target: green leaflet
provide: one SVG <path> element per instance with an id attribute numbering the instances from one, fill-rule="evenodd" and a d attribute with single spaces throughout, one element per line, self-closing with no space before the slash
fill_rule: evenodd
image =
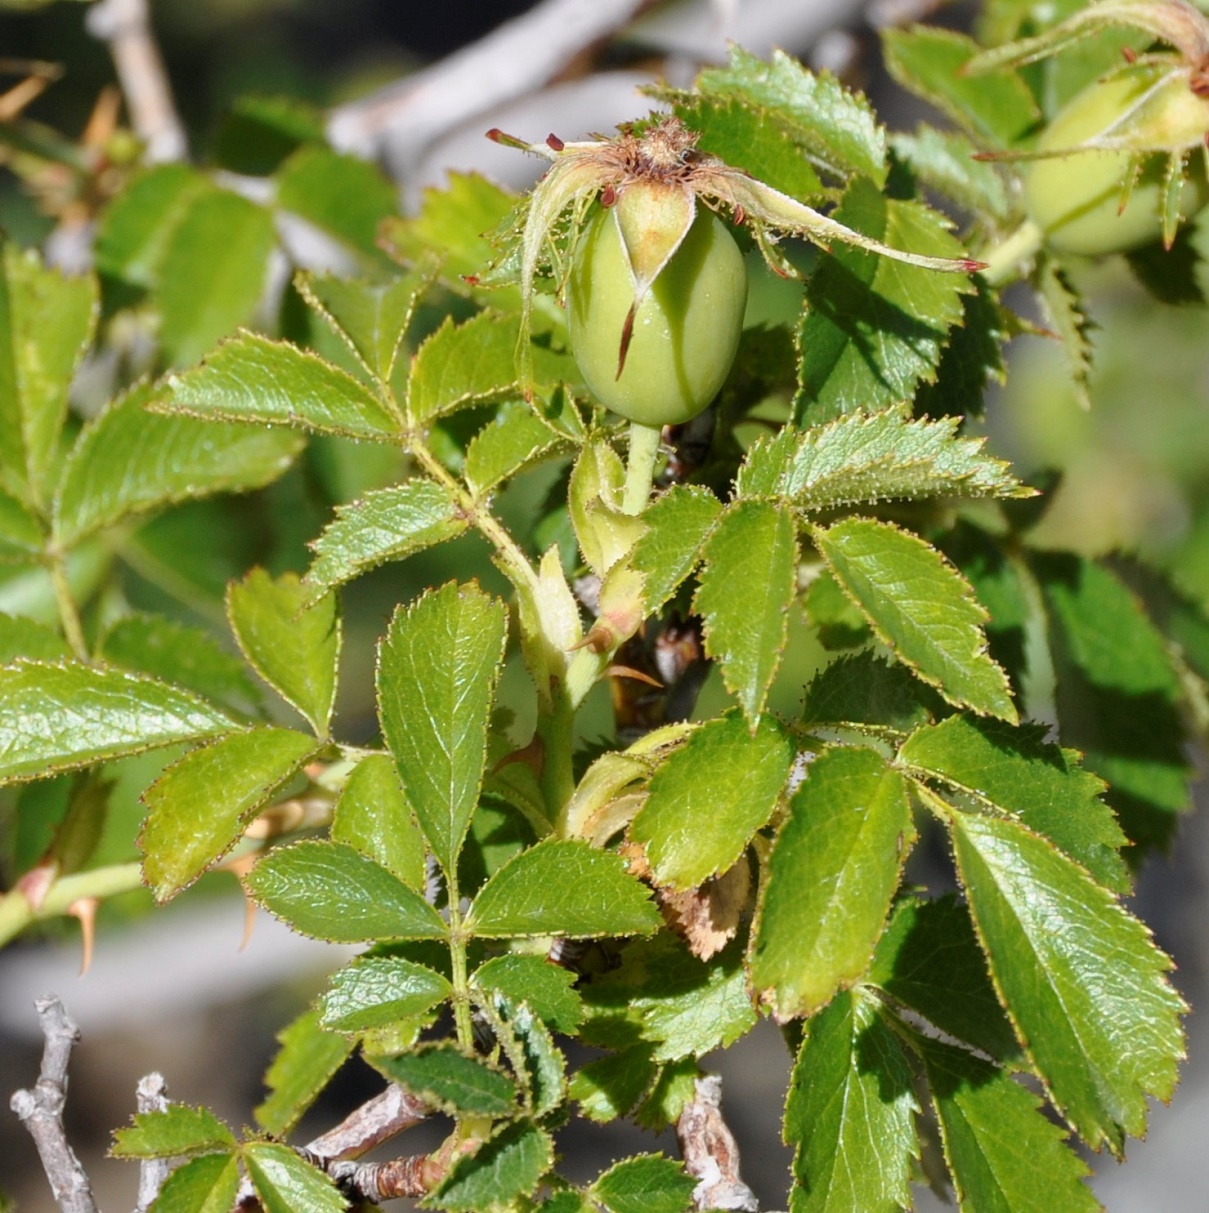
<path id="1" fill-rule="evenodd" d="M 813 511 L 900 498 L 915 499 L 939 496 L 988 497 L 1033 495 L 1007 470 L 1009 465 L 984 453 L 985 440 L 957 437 L 958 417 L 947 417 L 938 421 L 912 419 L 908 410 L 898 405 L 876 413 L 852 412 L 800 433 L 788 427 L 776 439 L 759 441 L 748 451 L 736 482 L 739 496 L 772 495 L 787 498 L 800 509 Z"/>
<path id="2" fill-rule="evenodd" d="M 542 1019 L 525 1000 L 513 1000 L 495 991 L 488 1000 L 479 1004 L 480 1013 L 487 1018 L 500 1048 L 520 1081 L 525 1111 L 535 1120 L 542 1120 L 562 1105 L 566 1097 L 566 1060 Z"/>
<path id="3" fill-rule="evenodd" d="M 1086 765 L 1110 784 L 1106 797 L 1118 813 L 1126 834 L 1141 846 L 1166 844 L 1175 829 L 1175 815 L 1187 808 L 1189 769 L 1183 747 L 1179 683 L 1164 637 L 1145 612 L 1139 600 L 1107 569 L 1092 560 L 1059 553 L 1034 555 L 1031 563 L 1048 607 L 1050 644 L 1057 683 L 1055 695 L 1062 741 L 1084 752 Z"/>
<path id="4" fill-rule="evenodd" d="M 250 320 L 266 288 L 270 257 L 277 240 L 270 211 L 232 192 L 210 186 L 191 195 L 183 214 L 167 236 L 157 268 L 157 300 L 161 317 L 160 336 L 168 362 L 179 367 L 194 364 L 222 338 Z"/>
<path id="5" fill-rule="evenodd" d="M 234 1153 L 214 1153 L 187 1160 L 168 1175 L 155 1201 L 156 1213 L 228 1213 L 236 1199 L 240 1177 L 238 1158 Z"/>
<path id="6" fill-rule="evenodd" d="M 424 966 L 399 957 L 374 956 L 359 958 L 333 975 L 327 991 L 320 998 L 322 1027 L 343 1032 L 354 1032 L 380 1026 L 425 1012 L 449 996 L 453 989 L 444 976 Z"/>
<path id="7" fill-rule="evenodd" d="M 651 1046 L 637 1045 L 588 1062 L 579 1068 L 573 1076 L 569 1085 L 569 1096 L 580 1105 L 580 1115 L 597 1123 L 607 1123 L 629 1113 L 656 1080 L 661 1068 L 654 1062 Z"/>
<path id="8" fill-rule="evenodd" d="M 697 1181 L 685 1173 L 681 1163 L 658 1154 L 646 1154 L 624 1159 L 599 1176 L 589 1189 L 589 1195 L 612 1213 L 681 1213 L 692 1208 L 692 1195 Z"/>
<path id="9" fill-rule="evenodd" d="M 467 450 L 464 472 L 467 483 L 476 497 L 481 497 L 498 485 L 558 451 L 562 443 L 559 437 L 539 415 L 534 407 L 522 401 L 506 401 L 494 417 L 472 440 Z"/>
<path id="10" fill-rule="evenodd" d="M 482 993 L 498 992 L 515 1003 L 526 1002 L 551 1029 L 567 1035 L 575 1034 L 583 1017 L 582 1001 L 575 988 L 576 974 L 566 968 L 550 964 L 545 957 L 511 953 L 489 960 L 475 970 L 472 981 Z"/>
<path id="11" fill-rule="evenodd" d="M 213 420 L 278 424 L 355 438 L 396 441 L 400 425 L 370 389 L 315 354 L 244 331 L 217 347 L 198 368 L 169 377 L 170 394 L 162 400 L 164 409 Z"/>
<path id="12" fill-rule="evenodd" d="M 106 661 L 137 673 L 146 674 L 194 692 L 215 703 L 245 715 L 261 716 L 261 688 L 243 660 L 223 647 L 209 632 L 156 615 L 132 614 L 117 619 L 100 638 L 99 651 Z"/>
<path id="13" fill-rule="evenodd" d="M 831 75 L 810 73 L 795 58 L 775 49 L 767 62 L 733 45 L 729 67 L 703 70 L 694 87 L 707 99 L 735 99 L 763 115 L 775 126 L 784 131 L 808 153 L 810 159 L 843 178 L 858 173 L 880 185 L 886 181 L 885 136 L 868 101 L 860 94 L 846 89 Z M 735 166 L 749 170 L 753 167 L 740 161 Z"/>
<path id="14" fill-rule="evenodd" d="M 362 157 L 336 152 L 321 144 L 311 143 L 300 148 L 277 171 L 277 202 L 283 208 L 300 216 L 326 233 L 337 238 L 346 248 L 356 253 L 366 268 L 382 270 L 390 263 L 377 245 L 379 224 L 397 211 L 397 190 L 376 166 Z"/>
<path id="15" fill-rule="evenodd" d="M 786 1141 L 795 1145 L 790 1213 L 896 1213 L 911 1206 L 909 1183 L 912 1160 L 919 1154 L 912 1114 L 917 1110 L 910 1067 L 899 1040 L 884 1021 L 874 1000 L 859 992 L 843 992 L 809 1022 L 792 1077 L 786 1104 L 783 1134 Z"/>
<path id="16" fill-rule="evenodd" d="M 903 666 L 885 662 L 871 649 L 831 661 L 808 685 L 802 720 L 807 727 L 826 725 L 852 728 L 875 735 L 901 736 L 930 721 L 932 693 Z"/>
<path id="17" fill-rule="evenodd" d="M 396 766 L 389 755 L 377 754 L 363 758 L 350 773 L 337 803 L 331 827 L 332 840 L 347 843 L 391 872 L 413 889 L 423 892 L 425 883 L 425 863 L 424 842 L 411 807 L 402 791 Z"/>
<path id="18" fill-rule="evenodd" d="M 1078 754 L 1043 741 L 1043 726 L 1014 726 L 957 714 L 938 724 L 915 732 L 900 749 L 900 760 L 977 797 L 984 803 L 1016 815 L 1025 825 L 1046 836 L 1084 866 L 1098 882 L 1118 893 L 1129 892 L 1129 876 L 1118 852 L 1126 840 L 1111 811 L 1100 798 L 1106 787 L 1098 777 L 1078 766 Z"/>
<path id="19" fill-rule="evenodd" d="M 165 416 L 147 412 L 146 405 L 157 398 L 157 386 L 145 383 L 118 399 L 86 427 L 73 449 L 55 498 L 55 529 L 59 542 L 71 546 L 95 531 L 130 517 L 182 501 L 220 492 L 243 492 L 271 482 L 284 473 L 305 443 L 296 433 L 228 423 L 217 425 L 182 416 Z"/>
<path id="20" fill-rule="evenodd" d="M 280 1047 L 264 1078 L 270 1094 L 253 1110 L 256 1123 L 268 1133 L 282 1138 L 295 1125 L 353 1050 L 355 1041 L 337 1033 L 323 1030 L 319 1025 L 319 1011 L 307 1009 L 277 1034 Z"/>
<path id="21" fill-rule="evenodd" d="M 341 644 L 341 629 L 335 595 L 312 600 L 296 574 L 287 573 L 273 580 L 263 569 L 254 569 L 241 581 L 228 586 L 227 612 L 235 637 L 246 658 L 260 676 L 305 717 L 320 738 L 327 738 L 337 687 L 337 668 Z"/>
<path id="22" fill-rule="evenodd" d="M 47 482 L 66 414 L 69 388 L 77 365 L 92 338 L 99 309 L 95 279 L 88 277 L 67 278 L 55 269 L 44 267 L 36 251 L 23 251 L 0 239 L 0 487 L 29 506 L 46 505 L 49 495 Z"/>
<path id="23" fill-rule="evenodd" d="M 762 713 L 786 643 L 789 607 L 795 593 L 798 556 L 795 519 L 787 506 L 761 501 L 742 501 L 729 506 L 711 532 L 702 552 L 703 563 L 693 607 L 704 617 L 706 653 L 721 664 L 724 683 L 737 698 L 749 723 L 754 725 Z"/>
<path id="24" fill-rule="evenodd" d="M 547 1132 L 530 1123 L 520 1122 L 506 1126 L 473 1155 L 459 1161 L 433 1195 L 435 1204 L 454 1213 L 477 1213 L 484 1209 L 507 1205 L 532 1191 L 554 1161 L 553 1145 Z"/>
<path id="25" fill-rule="evenodd" d="M 989 978 L 987 963 L 976 936 L 968 907 L 952 894 L 929 902 L 906 898 L 897 904 L 878 944 L 866 981 L 883 989 L 897 1003 L 906 1006 L 955 1039 L 965 1041 L 1004 1064 L 1019 1066 L 1024 1064 L 1015 1032 L 1004 1012 Z"/>
<path id="26" fill-rule="evenodd" d="M 630 838 L 644 846 L 657 883 L 683 889 L 698 886 L 731 867 L 742 854 L 753 834 L 767 823 L 784 788 L 793 758 L 793 743 L 780 727 L 765 717 L 752 734 L 741 714 L 734 713 L 702 724 L 663 763 L 649 782 L 647 799 L 630 827 Z"/>
<path id="27" fill-rule="evenodd" d="M 0 613 L 0 665 L 9 665 L 19 658 L 48 663 L 70 661 L 72 656 L 71 648 L 65 639 L 56 631 L 27 617 L 10 615 Z"/>
<path id="28" fill-rule="evenodd" d="M 791 197 L 803 201 L 825 197 L 824 185 L 806 157 L 791 127 L 769 120 L 772 113 L 749 108 L 737 99 L 722 96 L 704 97 L 695 92 L 661 88 L 660 95 L 672 103 L 676 114 L 699 135 L 698 147 L 704 152 L 717 156 L 730 165 L 740 166 L 753 177 Z"/>
<path id="29" fill-rule="evenodd" d="M 294 1149 L 283 1144 L 261 1141 L 250 1141 L 243 1146 L 241 1152 L 244 1164 L 265 1213 L 299 1213 L 300 1209 L 312 1213 L 343 1213 L 347 1208 L 344 1198 L 331 1179 L 302 1159 Z"/>
<path id="30" fill-rule="evenodd" d="M 466 931 L 485 939 L 550 935 L 578 938 L 648 934 L 658 929 L 663 920 L 650 900 L 649 890 L 629 874 L 621 857 L 577 841 L 549 839 L 517 854 L 491 877 L 476 896 L 465 922 Z"/>
<path id="31" fill-rule="evenodd" d="M 983 624 L 987 616 L 962 575 L 925 541 L 890 524 L 868 519 L 854 518 L 813 532 L 816 545 L 840 584 L 870 622 L 879 638 L 919 676 L 936 687 L 949 702 L 1016 723 L 1017 714 L 1003 670 L 987 655 Z"/>
<path id="32" fill-rule="evenodd" d="M 437 331 L 424 341 L 412 362 L 407 393 L 408 413 L 414 424 L 423 425 L 462 406 L 500 396 L 516 388 L 515 352 L 519 329 L 517 320 L 483 312 L 461 325 L 456 325 L 448 316 Z"/>
<path id="33" fill-rule="evenodd" d="M 740 947 L 734 943 L 705 963 L 692 955 L 678 937 L 665 931 L 651 939 L 631 942 L 622 954 L 621 966 L 597 978 L 582 990 L 587 1019 L 581 1032 L 585 1042 L 613 1047 L 632 1046 L 636 1037 L 652 1046 L 646 1053 L 648 1061 L 667 1062 L 699 1057 L 719 1047 L 727 1047 L 754 1027 L 757 1018 L 749 990 Z"/>
<path id="34" fill-rule="evenodd" d="M 642 519 L 645 529 L 639 537 L 630 557 L 631 566 L 643 575 L 643 603 L 648 612 L 655 612 L 669 600 L 683 580 L 690 575 L 698 561 L 701 547 L 711 527 L 723 509 L 714 494 L 699 486 L 677 484 L 658 497 L 643 511 Z"/>
<path id="35" fill-rule="evenodd" d="M 482 1059 L 464 1054 L 451 1044 L 428 1046 L 391 1058 L 379 1058 L 376 1063 L 395 1081 L 417 1096 L 451 1114 L 497 1117 L 512 1117 L 519 1112 L 517 1087 L 511 1078 Z"/>
<path id="36" fill-rule="evenodd" d="M 238 726 L 229 716 L 193 695 L 151 678 L 71 663 L 30 662 L 0 670 L 0 784 L 38 777 L 181 742 L 194 742 L 232 731 Z"/>
<path id="37" fill-rule="evenodd" d="M 798 424 L 825 421 L 852 410 L 876 408 L 909 398 L 920 383 L 932 381 L 951 327 L 962 319 L 961 297 L 974 289 L 967 277 L 919 268 L 837 243 L 828 257 L 823 258 L 807 284 L 807 308 L 797 331 L 801 360 L 795 418 Z M 832 218 L 888 245 L 931 256 L 954 258 L 962 255 L 942 216 L 919 203 L 885 198 L 869 180 L 857 178 Z"/>
<path id="38" fill-rule="evenodd" d="M 1102 1207 L 1081 1180 L 1089 1173 L 1085 1163 L 1065 1143 L 1066 1134 L 1041 1114 L 1041 1100 L 996 1067 L 969 1053 L 936 1040 L 915 1037 L 915 1047 L 923 1058 L 932 1100 L 938 1116 L 944 1149 L 962 1213 L 1046 1213 L 1058 1209 L 1072 1213 L 1094 1213 Z"/>
<path id="39" fill-rule="evenodd" d="M 916 26 L 909 29 L 885 29 L 882 34 L 886 65 L 897 82 L 931 102 L 983 143 L 1002 148 L 1016 143 L 1034 128 L 1041 116 L 1028 86 L 1014 71 L 964 75 L 960 69 L 981 49 L 970 37 L 948 30 Z"/>
<path id="40" fill-rule="evenodd" d="M 158 282 L 165 250 L 173 233 L 198 197 L 215 189 L 203 174 L 183 163 L 169 163 L 151 167 L 137 173 L 127 185 L 106 207 L 99 221 L 95 250 L 97 271 L 108 290 L 115 285 L 134 290 L 153 288 Z"/>
<path id="41" fill-rule="evenodd" d="M 1048 842 L 1015 821 L 950 812 L 948 816 L 960 875 L 995 984 L 1056 1106 L 1090 1145 L 1120 1151 L 1126 1134 L 1139 1135 L 1145 1130 L 1148 1094 L 1167 1099 L 1173 1088 L 1184 1039 L 1178 1020 L 1183 1004 L 1164 976 L 1172 962 L 1152 944 L 1146 928 L 1123 910 L 1116 900 Z"/>
<path id="42" fill-rule="evenodd" d="M 944 131 L 922 124 L 912 133 L 895 133 L 891 138 L 891 145 L 896 155 L 908 165 L 923 184 L 956 203 L 964 210 L 987 214 L 1005 222 L 1010 217 L 1012 204 L 1005 177 L 996 165 L 973 159 L 978 147 L 971 139 L 957 131 Z"/>
<path id="43" fill-rule="evenodd" d="M 382 730 L 402 777 L 404 789 L 434 855 L 447 874 L 452 872 L 479 796 L 485 768 L 488 719 L 506 642 L 506 607 L 474 585 L 451 584 L 427 593 L 410 606 L 397 611 L 379 651 L 377 689 Z"/>
<path id="44" fill-rule="evenodd" d="M 235 1140 L 229 1128 L 206 1108 L 174 1103 L 164 1110 L 136 1113 L 132 1127 L 116 1130 L 112 1155 L 122 1158 L 168 1158 L 220 1150 L 233 1146 Z"/>
<path id="45" fill-rule="evenodd" d="M 161 902 L 175 895 L 236 843 L 243 829 L 272 796 L 317 750 L 314 738 L 288 729 L 260 728 L 232 734 L 193 751 L 175 763 L 142 795 L 149 812 L 138 842 L 144 854 L 144 878 Z"/>
<path id="46" fill-rule="evenodd" d="M 316 557 L 304 579 L 313 596 L 351 580 L 386 561 L 401 559 L 465 532 L 468 524 L 448 488 L 426 479 L 415 479 L 369 492 L 360 500 L 337 506 L 334 519 L 311 545 Z"/>
<path id="47" fill-rule="evenodd" d="M 751 983 L 779 1021 L 814 1013 L 866 971 L 915 834 L 904 779 L 875 752 L 862 748 L 840 748 L 826 752 L 811 763 L 805 780 L 797 791 L 769 856 L 750 951 Z"/>
<path id="48" fill-rule="evenodd" d="M 306 841 L 275 849 L 263 857 L 246 879 L 246 888 L 256 901 L 300 933 L 333 942 L 355 942 L 397 939 L 444 939 L 448 927 L 424 898 L 377 864 L 342 843 Z"/>
<path id="49" fill-rule="evenodd" d="M 389 384 L 402 343 L 420 297 L 431 284 L 436 272 L 427 258 L 423 265 L 387 284 L 340 278 L 325 274 L 301 273 L 295 282 L 308 303 L 322 315 L 332 329 L 348 346 L 370 375 L 380 383 Z"/>

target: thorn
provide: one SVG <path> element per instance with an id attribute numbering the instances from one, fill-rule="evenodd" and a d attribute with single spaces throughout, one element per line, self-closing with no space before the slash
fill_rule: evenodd
<path id="1" fill-rule="evenodd" d="M 565 147 L 564 141 L 558 138 L 555 134 L 551 133 L 546 136 L 546 145 L 556 152 L 562 152 Z"/>
<path id="2" fill-rule="evenodd" d="M 256 905 L 248 893 L 244 880 L 254 866 L 259 856 L 255 854 L 247 854 L 231 859 L 222 865 L 223 869 L 229 871 L 239 880 L 245 901 L 245 911 L 244 928 L 238 950 L 245 951 L 250 942 L 255 924 Z"/>
<path id="3" fill-rule="evenodd" d="M 734 224 L 741 226 L 746 222 L 746 213 L 743 205 L 735 205 L 732 216 Z"/>
<path id="4" fill-rule="evenodd" d="M 619 347 L 618 369 L 615 378 L 619 380 L 624 370 L 625 364 L 633 334 L 633 328 L 637 306 L 636 302 L 631 305 L 624 322 Z"/>
<path id="5" fill-rule="evenodd" d="M 67 914 L 78 919 L 81 929 L 82 952 L 79 976 L 84 977 L 90 968 L 94 952 L 96 918 L 99 902 L 96 897 L 86 897 L 74 901 L 67 909 Z"/>
<path id="6" fill-rule="evenodd" d="M 600 195 L 600 203 L 602 207 L 607 209 L 612 207 L 617 202 L 617 194 L 613 184 L 607 184 Z"/>
<path id="7" fill-rule="evenodd" d="M 605 627 L 598 622 L 590 630 L 583 639 L 570 647 L 567 651 L 572 652 L 582 648 L 588 648 L 594 653 L 599 654 L 607 651 L 616 640 L 616 635 L 613 629 Z"/>
<path id="8" fill-rule="evenodd" d="M 462 275 L 462 280 L 470 286 L 478 286 L 480 279 L 478 275 L 470 274 L 468 275 Z"/>
<path id="9" fill-rule="evenodd" d="M 607 667 L 603 672 L 607 675 L 613 677 L 624 677 L 639 681 L 659 689 L 664 689 L 664 684 L 643 672 L 628 666 L 614 664 Z"/>
<path id="10" fill-rule="evenodd" d="M 1137 61 L 1137 52 L 1131 48 L 1127 46 L 1122 48 L 1121 52 L 1125 62 L 1132 65 Z"/>

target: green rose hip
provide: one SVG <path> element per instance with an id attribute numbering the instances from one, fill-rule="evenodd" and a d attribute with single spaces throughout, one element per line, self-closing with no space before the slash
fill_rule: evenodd
<path id="1" fill-rule="evenodd" d="M 724 222 L 709 209 L 700 208 L 641 297 L 628 251 L 645 242 L 660 252 L 666 230 L 653 213 L 666 203 L 675 212 L 678 199 L 653 184 L 635 183 L 620 193 L 612 207 L 598 209 L 585 226 L 575 251 L 566 297 L 571 350 L 587 385 L 601 403 L 627 419 L 654 426 L 680 424 L 693 418 L 711 402 L 728 374 L 738 348 L 747 293 L 747 275 L 743 258 Z"/>
<path id="2" fill-rule="evenodd" d="M 1191 91 L 1181 76 L 1162 76 L 1154 66 L 1139 64 L 1112 77 L 1092 83 L 1069 102 L 1042 135 L 1035 150 L 1053 155 L 1026 163 L 1023 174 L 1026 209 L 1052 248 L 1062 252 L 1093 256 L 1126 251 L 1170 235 L 1163 230 L 1169 160 L 1162 152 L 1145 156 L 1144 149 L 1195 146 L 1209 129 L 1209 100 Z M 1179 186 L 1173 213 L 1188 218 L 1203 207 L 1208 195 L 1203 171 L 1195 171 Z"/>

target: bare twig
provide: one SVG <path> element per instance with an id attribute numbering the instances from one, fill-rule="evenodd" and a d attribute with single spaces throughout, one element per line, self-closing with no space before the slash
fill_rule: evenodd
<path id="1" fill-rule="evenodd" d="M 328 1161 L 355 1159 L 428 1116 L 429 1109 L 425 1104 L 393 1083 L 377 1096 L 356 1109 L 338 1125 L 308 1143 L 304 1150 L 314 1159 L 324 1159 Z"/>
<path id="2" fill-rule="evenodd" d="M 92 35 L 108 44 L 127 103 L 134 132 L 146 143 L 146 159 L 153 163 L 182 160 L 188 152 L 185 131 L 177 113 L 160 53 L 151 29 L 147 0 L 97 0 L 86 14 L 86 25 Z"/>
<path id="3" fill-rule="evenodd" d="M 533 9 L 426 69 L 356 101 L 332 110 L 326 129 L 334 146 L 372 158 L 380 157 L 389 149 L 392 171 L 403 180 L 433 142 L 469 119 L 544 85 L 557 76 L 578 53 L 624 26 L 649 0 L 541 0 Z"/>
<path id="4" fill-rule="evenodd" d="M 756 1197 L 739 1176 L 739 1151 L 733 1135 L 721 1114 L 721 1076 L 710 1074 L 697 1079 L 694 1098 L 685 1107 L 676 1125 L 676 1131 L 686 1172 L 699 1181 L 692 1197 L 696 1208 L 734 1210 L 743 1213 L 757 1213 L 759 1206 Z"/>
<path id="5" fill-rule="evenodd" d="M 137 1196 L 136 1213 L 146 1213 L 158 1195 L 171 1169 L 167 1159 L 148 1158 L 141 1160 Z M 140 1080 L 135 1089 L 138 1112 L 165 1111 L 168 1106 L 166 1082 L 160 1073 L 152 1072 Z"/>
<path id="6" fill-rule="evenodd" d="M 12 1097 L 11 1106 L 33 1138 L 55 1199 L 62 1213 L 98 1213 L 87 1175 L 67 1142 L 62 1118 L 66 1100 L 68 1063 L 72 1047 L 79 1037 L 78 1029 L 56 996 L 38 998 L 35 1004 L 41 1023 L 45 1043 L 39 1079 L 33 1090 L 19 1090 Z"/>

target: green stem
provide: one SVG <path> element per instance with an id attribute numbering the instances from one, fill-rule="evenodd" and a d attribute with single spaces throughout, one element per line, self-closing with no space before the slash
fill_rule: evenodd
<path id="1" fill-rule="evenodd" d="M 88 662 L 90 658 L 80 616 L 68 578 L 64 557 L 57 551 L 50 551 L 48 555 L 48 568 L 65 637 L 77 658 L 83 662 Z"/>
<path id="2" fill-rule="evenodd" d="M 0 897 L 0 946 L 4 945 L 33 922 L 45 920 L 65 914 L 74 903 L 85 898 L 103 899 L 141 888 L 143 883 L 140 863 L 130 863 L 105 867 L 61 877 L 55 880 L 36 910 L 20 888 L 15 888 Z"/>
<path id="3" fill-rule="evenodd" d="M 1020 271 L 1021 264 L 1032 260 L 1044 242 L 1044 234 L 1034 222 L 1027 220 L 1000 244 L 983 251 L 980 257 L 987 263 L 981 274 L 991 286 L 1001 287 L 1023 276 Z"/>
<path id="4" fill-rule="evenodd" d="M 456 1035 L 460 1046 L 468 1051 L 473 1049 L 474 1044 L 470 1005 L 466 942 L 460 906 L 460 894 L 456 870 L 445 872 L 449 906 L 452 1000 Z"/>
<path id="5" fill-rule="evenodd" d="M 650 426 L 635 421 L 630 424 L 630 440 L 626 478 L 623 495 L 622 510 L 625 514 L 636 515 L 641 513 L 649 500 L 653 481 L 653 473 L 661 436 L 661 428 Z"/>

